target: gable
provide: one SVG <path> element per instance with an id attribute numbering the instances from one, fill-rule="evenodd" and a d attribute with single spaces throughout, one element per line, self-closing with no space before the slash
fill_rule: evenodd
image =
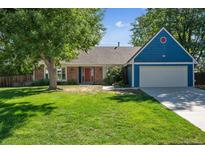
<path id="1" fill-rule="evenodd" d="M 150 42 L 149 41 L 134 58 L 134 62 L 193 62 L 194 59 L 193 58 L 170 34 L 164 28 L 160 30 L 160 32 L 153 37 Z"/>

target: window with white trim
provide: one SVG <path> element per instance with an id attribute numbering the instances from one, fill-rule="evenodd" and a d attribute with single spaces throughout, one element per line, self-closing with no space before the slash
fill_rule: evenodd
<path id="1" fill-rule="evenodd" d="M 66 80 L 66 72 L 65 67 L 61 67 L 63 68 L 57 68 L 56 71 L 57 76 L 57 80 L 60 81 Z M 49 79 L 49 74 L 47 68 L 45 70 L 45 79 Z"/>
<path id="2" fill-rule="evenodd" d="M 66 74 L 65 67 L 61 67 L 63 68 L 57 68 L 57 80 L 62 81 L 62 80 L 66 80 Z"/>

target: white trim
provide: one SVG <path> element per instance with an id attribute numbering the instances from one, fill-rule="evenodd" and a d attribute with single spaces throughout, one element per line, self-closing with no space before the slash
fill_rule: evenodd
<path id="1" fill-rule="evenodd" d="M 66 70 L 67 72 L 67 67 L 63 65 L 64 66 L 62 66 L 58 68 L 57 66 L 56 71 L 57 81 L 64 81 L 62 82 L 67 81 L 67 74 Z M 61 69 L 61 79 L 62 77 L 62 68 L 65 68 L 65 79 L 58 80 L 58 73 L 57 69 Z"/>
<path id="2" fill-rule="evenodd" d="M 158 33 L 154 35 L 150 41 L 141 49 L 140 50 L 132 59 L 135 59 L 144 49 L 144 48 L 148 46 L 148 44 L 150 44 L 153 39 L 163 30 L 165 30 L 168 34 L 169 35 L 170 35 L 179 46 L 192 58 L 194 64 L 195 62 L 197 65 L 198 62 L 194 59 L 192 55 L 190 55 L 190 53 L 176 40 L 164 27 L 162 28 L 161 29 Z M 131 59 L 128 61 L 129 62 Z"/>
<path id="3" fill-rule="evenodd" d="M 134 75 L 134 58 L 132 61 L 132 87 L 134 87 L 134 78 L 135 80 Z"/>
<path id="4" fill-rule="evenodd" d="M 133 64 L 139 64 L 137 65 L 144 64 L 193 64 L 193 62 L 136 62 Z"/>

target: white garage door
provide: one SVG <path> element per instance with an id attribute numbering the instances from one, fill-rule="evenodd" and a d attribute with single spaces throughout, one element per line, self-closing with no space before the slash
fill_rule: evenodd
<path id="1" fill-rule="evenodd" d="M 188 85 L 188 81 L 187 77 L 188 75 L 187 70 L 187 66 L 140 66 L 140 72 L 139 70 L 140 76 L 139 74 L 140 80 L 140 87 L 187 87 Z"/>

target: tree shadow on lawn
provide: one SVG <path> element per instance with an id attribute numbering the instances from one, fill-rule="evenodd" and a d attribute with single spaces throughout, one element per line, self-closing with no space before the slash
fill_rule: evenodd
<path id="1" fill-rule="evenodd" d="M 23 102 L 8 104 L 10 103 L 5 103 L 0 101 L 0 144 L 6 138 L 12 135 L 12 133 L 14 130 L 19 128 L 22 127 L 29 118 L 39 114 L 49 115 L 56 107 L 51 105 L 54 103 L 46 103 L 42 105 L 33 105 L 32 103 L 28 102 Z"/>
<path id="2" fill-rule="evenodd" d="M 138 90 L 114 90 L 119 94 L 117 94 L 114 96 L 108 98 L 112 100 L 116 100 L 120 103 L 126 103 L 132 101 L 136 101 L 137 103 L 141 103 L 141 102 L 143 103 L 145 101 L 150 101 L 150 103 L 160 103 L 157 101 L 152 97 L 143 92 L 144 91 Z"/>
<path id="3" fill-rule="evenodd" d="M 9 88 L 1 89 L 0 92 L 0 100 L 3 99 L 10 99 L 19 97 L 23 97 L 32 95 L 36 95 L 42 93 L 49 93 L 53 92 L 48 90 L 44 87 L 21 87 L 17 88 Z"/>

